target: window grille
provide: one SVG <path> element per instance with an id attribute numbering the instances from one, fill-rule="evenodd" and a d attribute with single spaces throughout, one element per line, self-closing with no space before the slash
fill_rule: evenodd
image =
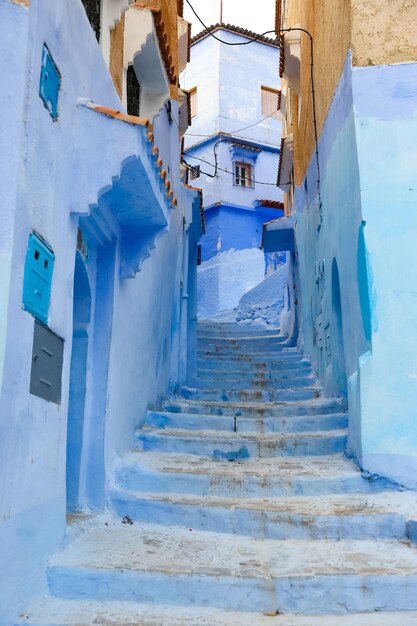
<path id="1" fill-rule="evenodd" d="M 252 168 L 251 164 L 239 162 L 236 162 L 234 166 L 234 185 L 248 188 L 249 187 L 253 187 L 253 183 Z"/>
<path id="2" fill-rule="evenodd" d="M 278 108 L 278 103 L 279 91 L 268 87 L 261 87 L 261 93 L 262 115 L 271 117 L 275 119 L 281 119 L 281 114 Z"/>

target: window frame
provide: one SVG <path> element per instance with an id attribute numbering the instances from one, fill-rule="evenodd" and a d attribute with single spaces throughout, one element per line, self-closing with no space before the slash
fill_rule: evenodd
<path id="1" fill-rule="evenodd" d="M 195 117 L 196 117 L 198 112 L 197 101 L 197 85 L 189 90 L 190 106 L 190 116 L 191 120 Z"/>
<path id="2" fill-rule="evenodd" d="M 280 90 L 263 85 L 261 85 L 261 112 L 263 116 L 272 118 L 277 120 L 277 121 L 281 120 L 281 112 L 278 107 L 278 105 Z M 267 94 L 272 94 L 276 97 L 277 109 L 273 111 L 269 110 L 264 99 L 264 95 L 266 97 Z"/>
<path id="3" fill-rule="evenodd" d="M 242 189 L 254 189 L 255 185 L 254 180 L 254 168 L 253 164 L 243 161 L 239 161 L 237 160 L 233 162 L 233 185 Z M 248 181 L 248 184 L 243 184 L 238 181 Z M 248 174 L 242 175 L 242 170 L 243 170 Z M 238 167 L 241 170 L 238 174 L 237 169 Z"/>

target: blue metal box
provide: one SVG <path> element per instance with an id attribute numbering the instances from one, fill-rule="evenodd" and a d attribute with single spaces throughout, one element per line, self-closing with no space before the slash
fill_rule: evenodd
<path id="1" fill-rule="evenodd" d="M 45 106 L 48 110 L 54 122 L 58 119 L 58 96 L 61 83 L 61 77 L 58 69 L 45 43 L 43 47 L 39 90 L 39 94 Z"/>
<path id="2" fill-rule="evenodd" d="M 26 257 L 23 290 L 23 307 L 36 318 L 46 324 L 48 320 L 48 313 L 50 298 L 52 278 L 54 262 L 54 253 L 39 237 L 32 233 L 29 238 L 28 248 Z"/>

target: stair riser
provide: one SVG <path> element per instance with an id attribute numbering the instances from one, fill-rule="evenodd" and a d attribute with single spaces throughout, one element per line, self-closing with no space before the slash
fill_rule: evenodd
<path id="1" fill-rule="evenodd" d="M 49 567 L 48 577 L 50 589 L 55 596 L 72 599 L 82 599 L 144 602 L 158 604 L 190 606 L 206 606 L 245 611 L 260 611 L 275 607 L 274 581 L 259 578 L 247 579 L 222 575 L 222 570 L 213 570 L 213 575 L 168 575 L 162 572 L 151 573 L 138 571 L 81 569 L 73 568 Z"/>
<path id="2" fill-rule="evenodd" d="M 382 480 L 374 483 L 364 479 L 359 475 L 346 478 L 327 478 L 323 477 L 305 478 L 290 478 L 245 476 L 240 475 L 234 478 L 226 474 L 215 474 L 211 475 L 187 473 L 153 472 L 143 470 L 138 466 L 128 466 L 117 469 L 117 482 L 121 487 L 131 491 L 154 493 L 181 493 L 189 495 L 204 496 L 208 495 L 223 497 L 277 497 L 308 496 L 351 493 L 368 493 L 387 490 L 391 486 Z"/>
<path id="3" fill-rule="evenodd" d="M 229 390 L 216 391 L 210 390 L 197 390 L 186 388 L 182 388 L 181 393 L 182 398 L 199 401 L 209 400 L 217 402 L 255 401 L 266 402 L 292 401 L 313 399 L 319 397 L 320 393 L 319 389 L 306 388 L 273 390 L 269 391 L 260 389 L 254 390 L 246 389 L 233 391 Z"/>
<path id="4" fill-rule="evenodd" d="M 278 359 L 264 360 L 266 359 L 254 360 L 239 360 L 215 358 L 205 358 L 197 360 L 197 369 L 221 371 L 228 371 L 234 374 L 246 371 L 253 374 L 262 373 L 272 373 L 276 371 L 283 372 L 310 368 L 310 364 L 302 360 L 299 355 L 291 356 L 285 359 L 281 355 Z"/>
<path id="5" fill-rule="evenodd" d="M 293 348 L 286 343 L 271 339 L 270 341 L 266 341 L 254 343 L 248 343 L 248 345 L 244 346 L 237 344 L 226 344 L 205 342 L 199 341 L 197 347 L 198 352 L 203 352 L 205 353 L 210 352 L 217 353 L 220 355 L 227 355 L 232 354 L 236 356 L 248 354 L 255 354 L 259 352 L 278 352 L 290 348 L 293 352 Z"/>
<path id="6" fill-rule="evenodd" d="M 248 337 L 252 336 L 257 337 L 266 337 L 279 335 L 280 331 L 278 328 L 252 327 L 248 325 L 243 325 L 231 327 L 225 327 L 213 326 L 201 327 L 200 324 L 197 328 L 197 336 L 209 336 L 215 338 L 220 337 L 224 337 L 232 339 L 239 337 Z"/>
<path id="7" fill-rule="evenodd" d="M 195 530 L 243 535 L 261 539 L 330 540 L 343 540 L 389 539 L 406 540 L 406 519 L 396 513 L 376 515 L 306 515 L 245 509 L 238 509 L 167 502 L 156 500 L 141 499 L 140 494 L 134 495 L 121 492 L 113 492 L 110 497 L 111 509 L 123 518 L 127 514 L 134 520 L 146 523 L 157 522 L 164 525 L 187 526 Z"/>
<path id="8" fill-rule="evenodd" d="M 262 419 L 248 418 L 236 418 L 236 425 L 237 432 L 274 433 L 286 432 L 290 433 L 325 430 L 336 430 L 348 427 L 348 416 L 344 413 L 320 416 L 281 418 L 270 418 L 266 417 Z M 191 430 L 218 430 L 230 432 L 234 432 L 235 425 L 233 417 L 167 413 L 150 412 L 147 417 L 146 425 L 153 428 Z"/>
<path id="9" fill-rule="evenodd" d="M 243 338 L 236 338 L 234 339 L 217 337 L 209 337 L 205 338 L 199 337 L 197 340 L 197 344 L 199 348 L 205 348 L 208 346 L 213 346 L 230 349 L 236 349 L 240 351 L 244 350 L 259 349 L 259 347 L 281 345 L 291 345 L 284 336 L 271 336 L 269 337 Z"/>
<path id="10" fill-rule="evenodd" d="M 237 578 L 222 575 L 222 570 L 214 570 L 212 575 L 203 574 L 170 576 L 163 573 L 152 573 L 122 570 L 104 570 L 50 567 L 48 574 L 50 589 L 55 596 L 73 599 L 84 599 L 144 602 L 177 605 L 179 597 L 183 606 L 208 606 L 232 610 L 259 612 L 278 609 L 281 613 L 332 614 L 342 614 L 377 610 L 382 611 L 417 610 L 417 597 L 415 590 L 417 583 L 417 575 L 403 576 L 364 576 L 346 575 L 287 577 L 271 580 L 256 578 Z"/>
<path id="11" fill-rule="evenodd" d="M 313 404 L 282 403 L 282 405 L 264 406 L 260 403 L 259 406 L 247 407 L 243 407 L 229 406 L 226 404 L 222 406 L 215 406 L 202 403 L 196 403 L 190 402 L 186 404 L 176 403 L 164 403 L 164 411 L 175 413 L 187 413 L 213 415 L 218 415 L 261 418 L 268 417 L 285 417 L 305 415 L 315 415 L 339 412 L 344 410 L 344 404 L 331 401 L 324 401 Z"/>
<path id="12" fill-rule="evenodd" d="M 300 361 L 292 363 L 275 363 L 273 367 L 263 364 L 250 367 L 247 366 L 234 369 L 222 369 L 219 364 L 209 363 L 199 366 L 197 373 L 198 379 L 206 378 L 213 379 L 230 380 L 231 382 L 242 379 L 243 381 L 248 380 L 253 380 L 258 381 L 269 380 L 292 379 L 292 377 L 299 377 L 311 375 L 311 367 L 309 363 Z"/>
<path id="13" fill-rule="evenodd" d="M 221 383 L 228 384 L 233 391 L 250 389 L 259 390 L 268 390 L 272 391 L 281 389 L 311 387 L 316 386 L 316 380 L 313 376 L 287 377 L 283 378 L 269 379 L 255 379 L 248 377 L 244 379 L 233 380 L 233 378 L 226 380 L 223 378 L 214 378 L 204 377 L 193 380 L 192 386 L 204 390 L 218 390 Z"/>
<path id="14" fill-rule="evenodd" d="M 206 358 L 212 358 L 221 360 L 225 360 L 229 359 L 237 362 L 239 361 L 274 360 L 279 358 L 294 357 L 302 358 L 301 357 L 300 353 L 293 348 L 281 347 L 279 349 L 259 350 L 251 352 L 245 351 L 240 354 L 236 352 L 236 350 L 225 351 L 215 350 L 197 350 L 197 359 Z"/>
<path id="15" fill-rule="evenodd" d="M 197 455 L 215 458 L 223 458 L 228 454 L 242 458 L 264 458 L 284 456 L 322 455 L 343 452 L 346 447 L 346 435 L 314 438 L 296 436 L 269 442 L 249 441 L 237 437 L 226 441 L 205 438 L 183 437 L 166 436 L 157 434 L 147 434 L 143 433 L 136 439 L 135 446 L 138 450 Z"/>

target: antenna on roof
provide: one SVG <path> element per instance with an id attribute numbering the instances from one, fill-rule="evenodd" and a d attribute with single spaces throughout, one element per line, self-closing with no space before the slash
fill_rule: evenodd
<path id="1" fill-rule="evenodd" d="M 223 0 L 220 0 L 220 24 L 224 23 L 223 22 Z"/>

